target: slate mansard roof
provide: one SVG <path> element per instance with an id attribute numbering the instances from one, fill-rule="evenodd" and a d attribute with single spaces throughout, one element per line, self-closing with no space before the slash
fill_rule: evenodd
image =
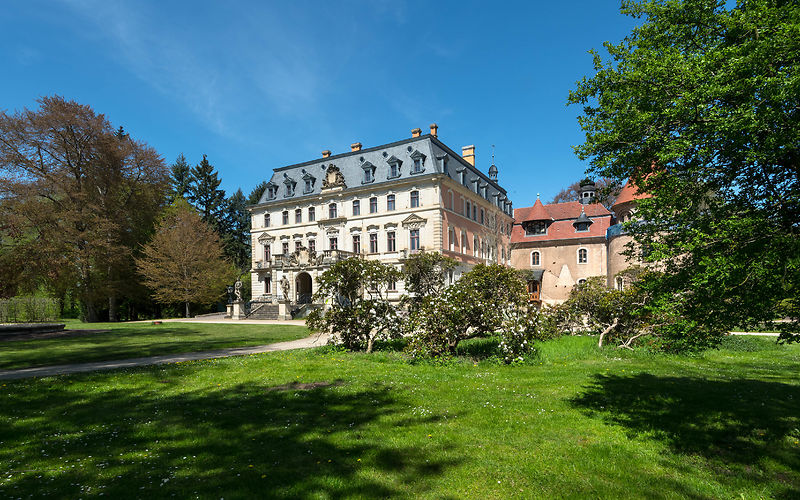
<path id="1" fill-rule="evenodd" d="M 275 198 L 268 198 L 268 189 L 264 191 L 257 206 L 293 200 L 299 200 L 320 194 L 327 169 L 331 166 L 337 167 L 343 176 L 347 188 L 367 186 L 379 186 L 402 180 L 439 174 L 445 174 L 460 184 L 462 170 L 466 175 L 466 187 L 475 193 L 476 182 L 480 187 L 487 186 L 487 199 L 496 205 L 496 195 L 502 201 L 509 201 L 506 190 L 433 136 L 428 134 L 358 151 L 353 151 L 292 165 L 275 168 L 268 184 L 278 187 Z M 422 162 L 422 172 L 412 173 L 415 158 L 420 158 Z M 364 182 L 364 168 L 372 169 L 373 182 Z M 391 163 L 399 163 L 399 175 L 391 177 Z M 294 184 L 294 194 L 287 196 L 286 183 Z M 306 191 L 306 179 L 312 179 L 312 190 Z M 509 216 L 513 209 L 509 207 Z"/>

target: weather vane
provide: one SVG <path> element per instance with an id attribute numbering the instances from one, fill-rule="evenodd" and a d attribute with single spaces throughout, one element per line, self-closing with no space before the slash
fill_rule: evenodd
<path id="1" fill-rule="evenodd" d="M 493 144 L 491 145 L 492 149 L 492 165 L 494 165 L 495 161 L 495 145 Z"/>

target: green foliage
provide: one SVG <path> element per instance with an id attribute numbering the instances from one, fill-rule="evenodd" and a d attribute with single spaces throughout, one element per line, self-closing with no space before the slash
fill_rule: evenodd
<path id="1" fill-rule="evenodd" d="M 457 265 L 457 261 L 438 252 L 422 252 L 412 255 L 405 260 L 403 270 L 403 275 L 406 291 L 411 294 L 408 298 L 411 306 L 413 307 L 427 297 L 437 295 L 445 288 L 448 275 Z"/>
<path id="2" fill-rule="evenodd" d="M 225 220 L 225 191 L 219 188 L 221 181 L 216 170 L 204 154 L 200 163 L 191 169 L 191 181 L 189 185 L 187 199 L 192 203 L 199 213 L 203 221 L 218 230 L 221 221 Z"/>
<path id="3" fill-rule="evenodd" d="M 455 354 L 459 342 L 471 337 L 491 335 L 499 331 L 510 331 L 522 321 L 511 321 L 512 314 L 526 306 L 527 297 L 525 285 L 516 271 L 498 264 L 487 265 L 479 264 L 438 295 L 431 295 L 421 300 L 403 323 L 403 331 L 412 339 L 407 349 L 414 357 L 432 357 Z M 516 340 L 508 337 L 509 345 L 517 345 Z"/>
<path id="4" fill-rule="evenodd" d="M 252 189 L 247 199 L 247 205 L 254 205 L 258 203 L 263 193 L 266 189 L 267 185 L 267 181 L 261 181 L 256 187 Z"/>
<path id="5" fill-rule="evenodd" d="M 58 319 L 59 313 L 59 305 L 58 300 L 44 297 L 24 296 L 19 296 L 3 300 L 0 298 L 0 323 L 29 323 L 54 321 Z"/>
<path id="6" fill-rule="evenodd" d="M 239 188 L 233 195 L 226 200 L 226 210 L 223 226 L 222 240 L 225 253 L 241 271 L 250 270 L 251 260 L 250 215 L 246 208 L 247 201 Z"/>
<path id="7" fill-rule="evenodd" d="M 332 335 L 334 340 L 350 350 L 361 350 L 372 351 L 374 341 L 396 337 L 399 333 L 399 317 L 396 309 L 388 300 L 386 293 L 390 284 L 400 279 L 401 273 L 395 267 L 378 262 L 353 257 L 335 263 L 319 277 L 315 300 L 325 302 L 329 307 L 325 309 L 316 309 L 310 313 L 307 319 L 307 325 L 314 330 L 323 331 Z"/>
<path id="8" fill-rule="evenodd" d="M 622 12 L 643 20 L 621 44 L 605 44 L 609 60 L 594 52 L 595 75 L 581 81 L 568 100 L 584 107 L 579 121 L 586 134 L 586 142 L 575 149 L 582 159 L 590 159 L 590 173 L 623 182 L 629 178 L 652 198 L 638 202 L 639 223 L 628 226 L 641 248 L 648 248 L 647 261 L 658 262 L 663 276 L 653 279 L 652 302 L 671 323 L 660 328 L 670 350 L 711 344 L 732 327 L 765 323 L 782 316 L 793 320 L 780 325 L 783 340 L 798 339 L 800 311 L 796 300 L 800 283 L 800 104 L 800 5 L 796 2 L 739 1 L 735 6 L 714 0 L 624 2 Z"/>
<path id="9" fill-rule="evenodd" d="M 184 198 L 188 197 L 191 180 L 191 167 L 183 153 L 180 153 L 175 162 L 170 167 L 170 202 L 179 197 Z"/>

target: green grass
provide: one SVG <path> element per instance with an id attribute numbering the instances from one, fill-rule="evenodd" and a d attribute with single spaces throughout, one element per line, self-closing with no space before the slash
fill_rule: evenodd
<path id="1" fill-rule="evenodd" d="M 370 355 L 344 353 L 329 348 L 268 354 L 0 384 L 0 497 L 33 497 L 189 498 L 551 498 L 797 498 L 800 494 L 800 346 L 776 346 L 773 339 L 747 338 L 728 341 L 722 349 L 691 357 L 595 349 L 595 338 L 573 337 L 542 344 L 539 358 L 527 365 L 505 366 L 489 363 L 411 364 L 397 352 L 383 351 Z"/>
<path id="2" fill-rule="evenodd" d="M 111 360 L 247 346 L 267 344 L 304 338 L 310 333 L 303 325 L 250 325 L 185 323 L 169 322 L 158 325 L 147 323 L 82 323 L 76 320 L 67 320 L 67 329 L 109 330 L 103 333 L 94 333 L 72 337 L 0 342 L 0 369 L 15 369 L 28 367 Z"/>

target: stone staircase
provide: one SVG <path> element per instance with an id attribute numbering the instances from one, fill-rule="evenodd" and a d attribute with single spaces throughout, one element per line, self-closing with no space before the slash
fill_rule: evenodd
<path id="1" fill-rule="evenodd" d="M 277 304 L 263 303 L 258 304 L 253 304 L 253 308 L 246 317 L 247 319 L 268 320 L 277 320 L 279 313 L 279 307 Z"/>

